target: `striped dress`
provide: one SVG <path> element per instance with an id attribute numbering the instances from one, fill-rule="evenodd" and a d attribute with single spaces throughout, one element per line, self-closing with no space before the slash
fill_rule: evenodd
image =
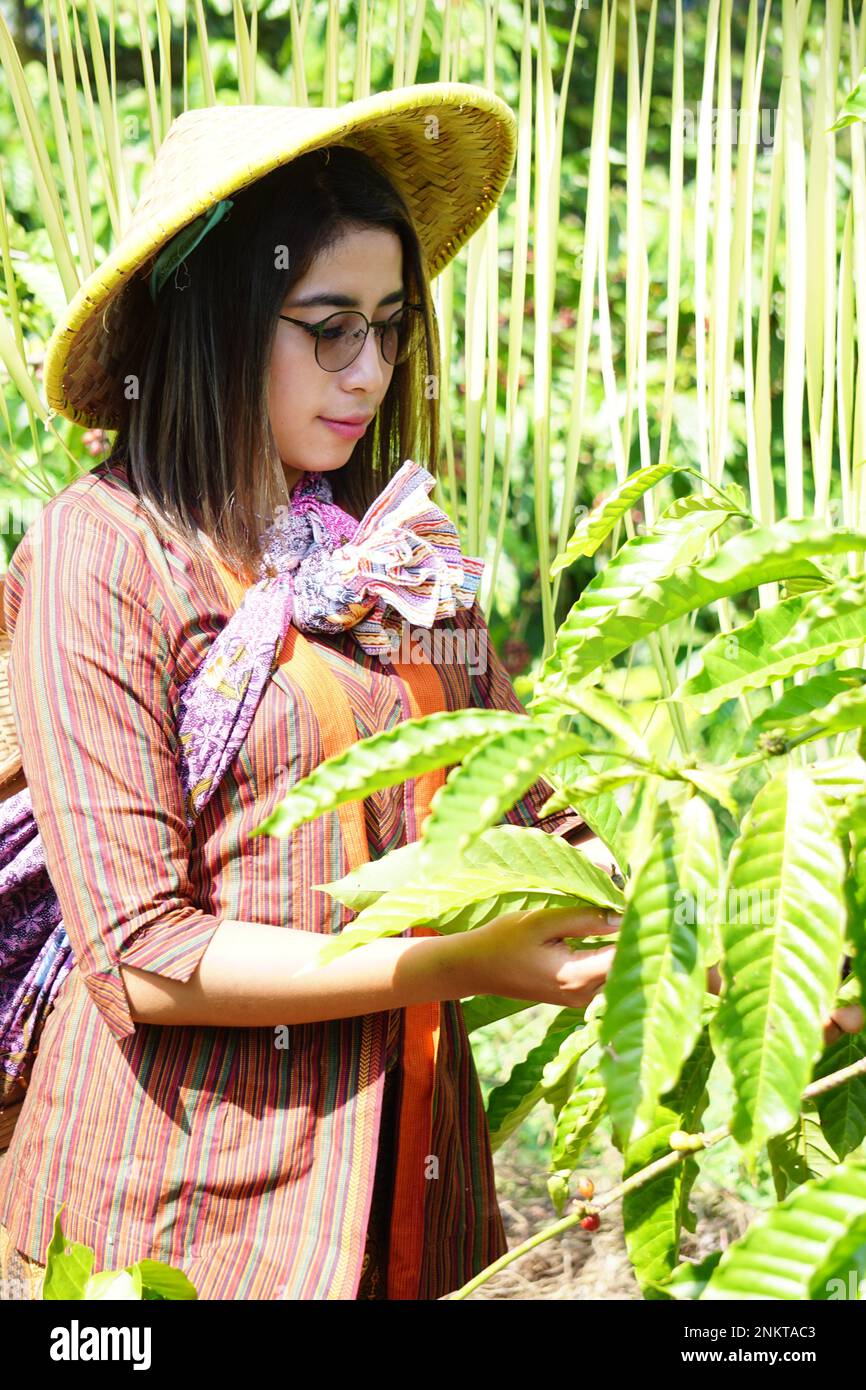
<path id="1" fill-rule="evenodd" d="M 401 1048 L 403 1010 L 278 1028 L 160 1026 L 134 1021 L 118 967 L 132 966 L 181 981 L 191 977 L 222 919 L 264 923 L 329 934 L 341 930 L 355 914 L 316 888 L 348 872 L 347 826 L 355 815 L 370 859 L 418 839 L 427 804 L 413 779 L 302 825 L 287 838 L 249 835 L 328 753 L 329 698 L 289 660 L 276 665 L 243 748 L 190 831 L 183 812 L 173 715 L 178 691 L 231 615 L 236 598 L 220 574 L 175 537 L 158 537 L 137 503 L 122 463 L 102 463 L 50 501 L 14 553 L 5 585 L 12 703 L 34 812 L 75 961 L 45 1025 L 27 1096 L 0 1172 L 0 1248 L 43 1263 L 60 1206 L 65 1236 L 94 1248 L 94 1270 L 121 1267 L 147 1257 L 182 1268 L 205 1299 L 436 1299 L 460 1285 L 508 1248 L 496 1199 L 488 1126 L 459 1000 L 439 1004 L 425 1175 L 413 1208 L 393 1197 L 392 1176 L 399 1164 L 417 1163 L 417 1136 L 404 1131 L 413 1120 L 418 1066 Z M 447 658 L 386 665 L 363 652 L 350 633 L 308 636 L 304 649 L 324 664 L 359 739 L 432 709 L 521 708 L 476 606 L 438 624 L 467 639 Z M 549 787 L 540 780 L 505 819 L 579 839 L 590 833 L 574 812 L 538 817 Z"/>

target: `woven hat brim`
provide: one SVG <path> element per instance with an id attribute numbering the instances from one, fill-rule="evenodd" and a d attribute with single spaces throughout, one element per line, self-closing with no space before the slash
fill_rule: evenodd
<path id="1" fill-rule="evenodd" d="M 506 103 L 483 87 L 462 83 L 431 83 L 382 92 L 339 107 L 212 106 L 187 110 L 173 122 L 143 185 L 131 222 L 116 247 L 80 287 L 48 341 L 44 367 L 44 384 L 49 407 L 76 423 L 90 427 L 117 428 L 123 417 L 122 295 L 127 285 L 151 265 L 159 250 L 180 230 L 218 200 L 228 196 L 302 154 L 326 145 L 347 144 L 376 158 L 405 199 L 414 218 L 431 279 L 442 272 L 496 206 L 511 174 L 516 154 L 517 123 Z"/>

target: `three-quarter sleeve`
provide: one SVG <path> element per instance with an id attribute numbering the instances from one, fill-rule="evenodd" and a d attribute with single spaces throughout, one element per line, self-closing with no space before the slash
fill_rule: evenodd
<path id="1" fill-rule="evenodd" d="M 59 497 L 48 504 L 13 555 L 7 579 L 7 619 L 14 622 L 9 668 L 10 695 L 34 816 L 76 964 L 95 1005 L 118 1040 L 137 1031 L 119 969 L 124 964 L 184 982 L 193 974 L 221 919 L 198 908 L 190 895 L 189 864 L 190 841 L 178 768 L 176 726 L 177 691 L 172 677 L 169 636 L 154 615 L 153 578 L 142 539 L 132 531 L 122 532 L 77 500 Z"/>
<path id="2" fill-rule="evenodd" d="M 470 609 L 461 611 L 468 630 L 474 634 L 474 649 L 469 667 L 474 705 L 484 708 L 496 708 L 526 714 L 525 710 L 494 647 L 484 615 L 476 601 Z M 540 777 L 505 815 L 505 821 L 513 825 L 535 827 L 552 834 L 564 836 L 571 843 L 577 844 L 591 837 L 594 832 L 572 807 L 543 816 L 540 809 L 555 789 L 544 777 Z"/>

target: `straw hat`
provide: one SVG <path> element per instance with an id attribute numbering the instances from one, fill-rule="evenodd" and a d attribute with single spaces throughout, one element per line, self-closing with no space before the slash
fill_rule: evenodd
<path id="1" fill-rule="evenodd" d="M 380 93 L 337 107 L 212 106 L 187 110 L 173 122 L 144 181 L 135 213 L 117 246 L 80 287 L 51 336 L 46 352 L 44 382 L 49 406 L 74 422 L 92 427 L 116 428 L 122 421 L 124 410 L 122 369 L 128 335 L 141 313 L 125 314 L 124 290 L 143 273 L 150 274 L 157 254 L 182 229 L 233 193 L 305 152 L 332 144 L 346 145 L 368 154 L 378 163 L 402 195 L 414 219 L 431 279 L 445 268 L 498 203 L 511 172 L 516 152 L 516 121 L 506 103 L 485 88 L 457 82 L 414 85 Z"/>

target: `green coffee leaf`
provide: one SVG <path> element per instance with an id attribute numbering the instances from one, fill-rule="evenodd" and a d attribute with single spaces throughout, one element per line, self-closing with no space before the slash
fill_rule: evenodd
<path id="1" fill-rule="evenodd" d="M 831 660 L 843 651 L 866 642 L 866 577 L 845 577 L 835 585 L 816 594 L 792 598 L 760 610 L 750 622 L 712 638 L 700 652 L 701 669 L 675 691 L 671 698 L 689 705 L 700 713 L 710 713 L 724 702 L 805 669 Z M 848 685 L 862 684 L 849 672 Z M 794 687 L 803 699 L 803 687 Z"/>
<path id="2" fill-rule="evenodd" d="M 752 1161 L 765 1140 L 788 1129 L 800 1115 L 800 1097 L 823 1045 L 823 1022 L 834 999 L 841 961 L 844 932 L 844 858 L 835 837 L 832 817 L 818 787 L 803 770 L 793 767 L 779 773 L 759 791 L 731 851 L 721 930 L 724 953 L 721 969 L 726 985 L 711 1027 L 714 1047 L 731 1071 L 736 1099 L 731 1125 L 732 1135 Z"/>
<path id="3" fill-rule="evenodd" d="M 524 717 L 520 726 L 491 737 L 465 757 L 461 765 L 453 769 L 432 798 L 422 837 L 421 866 L 429 869 L 464 853 L 486 829 L 492 828 L 541 776 L 547 766 L 574 751 L 575 738 L 567 733 L 554 733 Z"/>
<path id="4" fill-rule="evenodd" d="M 603 501 L 579 521 L 564 550 L 553 562 L 550 569 L 550 579 L 580 557 L 593 555 L 620 520 L 650 488 L 682 465 L 668 461 L 642 468 L 631 474 L 613 488 Z"/>
<path id="5" fill-rule="evenodd" d="M 699 1034 L 706 973 L 703 962 L 708 952 L 709 918 L 706 909 L 689 910 L 713 862 L 713 847 L 702 840 L 708 829 L 706 805 L 691 797 L 682 813 L 674 813 L 666 803 L 656 803 L 642 860 L 633 868 L 616 952 L 605 989 L 606 1011 L 601 1033 L 603 1053 L 600 1065 L 617 1141 L 623 1147 L 641 1138 L 652 1124 L 659 1098 L 675 1084 Z"/>
<path id="6" fill-rule="evenodd" d="M 733 514 L 739 514 L 754 522 L 747 509 L 745 492 L 741 486 L 734 482 L 729 482 L 719 491 L 714 491 L 710 494 L 694 493 L 674 500 L 660 514 L 661 519 L 677 519 L 699 511 L 728 510 Z"/>
<path id="7" fill-rule="evenodd" d="M 843 1159 L 860 1147 L 866 1137 L 866 1075 L 861 1074 L 850 1081 L 816 1097 L 815 1103 L 823 1132 L 839 1160 Z M 866 1059 L 866 1032 L 843 1033 L 837 1040 L 826 1047 L 814 1071 L 813 1079 L 817 1080 Z"/>
<path id="8" fill-rule="evenodd" d="M 629 539 L 586 586 L 558 632 L 553 652 L 545 664 L 528 705 L 529 713 L 552 716 L 562 712 L 563 701 L 571 696 L 582 681 L 591 679 L 600 662 L 569 675 L 569 679 L 558 679 L 560 667 L 559 648 L 562 638 L 568 648 L 584 631 L 588 637 L 593 631 L 596 618 L 606 621 L 610 611 L 640 593 L 650 583 L 694 561 L 704 552 L 708 540 L 730 517 L 730 511 L 712 510 L 678 518 L 657 521 L 652 530 Z M 631 644 L 627 641 L 620 650 Z"/>
<path id="9" fill-rule="evenodd" d="M 752 721 L 751 732 L 758 733 L 778 728 L 789 736 L 791 731 L 785 727 L 790 723 L 811 718 L 812 722 L 819 723 L 824 722 L 821 713 L 837 695 L 860 687 L 866 679 L 866 669 L 848 667 L 814 675 L 799 685 L 794 685 Z"/>
<path id="10" fill-rule="evenodd" d="M 521 905 L 570 907 L 576 910 L 590 906 L 618 912 L 623 904 L 623 896 L 608 874 L 591 862 L 576 846 L 535 827 L 496 826 L 483 833 L 462 858 L 449 867 L 447 882 L 434 873 L 380 894 L 337 936 L 326 940 L 316 960 L 322 965 L 350 950 L 382 936 L 399 934 L 415 925 L 430 925 L 443 932 L 461 931 Z M 539 895 L 526 900 L 508 895 Z M 468 911 L 474 903 L 482 905 L 477 912 Z"/>
<path id="11" fill-rule="evenodd" d="M 651 1289 L 656 1297 L 685 1301 L 694 1300 L 700 1297 L 710 1277 L 721 1259 L 722 1251 L 714 1251 L 698 1262 L 685 1261 L 676 1267 L 669 1279 L 647 1286 L 647 1297 Z"/>
<path id="12" fill-rule="evenodd" d="M 852 689 L 844 689 L 834 696 L 824 708 L 786 721 L 783 730 L 785 738 L 798 738 L 802 741 L 862 729 L 866 726 L 866 685 L 859 683 Z"/>
<path id="13" fill-rule="evenodd" d="M 198 1296 L 194 1285 L 180 1268 L 149 1259 L 142 1259 L 132 1269 L 138 1272 L 141 1278 L 143 1297 L 147 1299 L 162 1299 L 176 1301 L 196 1300 Z"/>
<path id="14" fill-rule="evenodd" d="M 584 1024 L 583 1010 L 563 1009 L 554 1018 L 541 1042 L 534 1047 L 523 1061 L 515 1065 L 507 1081 L 490 1092 L 487 1104 L 487 1118 L 490 1130 L 492 1149 L 497 1149 L 548 1092 L 556 1087 L 562 1076 L 597 1038 L 596 1028 Z"/>
<path id="15" fill-rule="evenodd" d="M 604 1085 L 596 1063 L 600 1048 L 594 1045 L 581 1059 L 571 1092 L 558 1112 L 551 1148 L 550 1170 L 574 1172 L 580 1166 L 586 1147 L 607 1111 Z"/>
<path id="16" fill-rule="evenodd" d="M 766 1213 L 757 1215 L 746 1233 L 723 1253 L 701 1296 L 701 1300 L 762 1299 L 787 1300 L 829 1300 L 840 1296 L 839 1283 L 845 1284 L 847 1271 L 862 1268 L 866 1250 L 866 1163 L 848 1160 L 825 1177 L 809 1181 L 796 1189 L 784 1202 Z"/>
<path id="17" fill-rule="evenodd" d="M 569 784 L 581 775 L 592 776 L 592 768 L 588 761 L 575 753 L 556 767 L 548 771 L 547 778 L 557 789 L 542 807 L 542 814 L 547 815 L 559 810 L 572 808 L 579 813 L 593 832 L 606 845 L 619 865 L 624 861 L 624 848 L 620 840 L 618 829 L 622 814 L 611 792 L 604 791 L 596 795 L 584 795 Z"/>
<path id="18" fill-rule="evenodd" d="M 636 1277 L 647 1299 L 655 1297 L 653 1285 L 672 1276 L 680 1256 L 680 1245 L 683 1229 L 695 1229 L 688 1206 L 689 1195 L 698 1174 L 698 1162 L 691 1155 L 624 1196 L 622 1209 L 626 1244 Z M 676 1130 L 698 1133 L 709 1099 L 707 1084 L 714 1058 L 706 1026 L 683 1066 L 681 1076 L 670 1092 L 660 1098 L 646 1134 L 624 1151 L 623 1181 L 670 1152 L 669 1136 Z"/>
<path id="19" fill-rule="evenodd" d="M 461 1005 L 467 1034 L 501 1019 L 535 1006 L 535 1001 L 517 1000 L 495 995 L 476 995 L 462 1001 Z"/>
<path id="20" fill-rule="evenodd" d="M 711 559 L 685 564 L 680 557 L 685 547 L 662 535 L 657 543 L 663 550 L 666 539 L 670 550 L 659 566 L 655 546 L 647 546 L 649 564 L 641 565 L 640 554 L 629 550 L 640 541 L 652 541 L 654 537 L 640 537 L 624 546 L 611 563 L 585 589 L 557 632 L 554 648 L 542 668 L 530 709 L 546 707 L 574 683 L 587 679 L 600 666 L 645 637 L 695 609 L 712 604 L 720 598 L 754 588 L 762 584 L 793 577 L 822 578 L 809 557 L 866 549 L 866 533 L 844 528 L 831 528 L 813 519 L 786 519 L 770 527 L 755 528 L 727 539 Z M 680 524 L 695 527 L 695 518 L 689 517 Z"/>
<path id="21" fill-rule="evenodd" d="M 829 129 L 833 131 L 841 130 L 857 122 L 866 122 L 866 70 L 864 70 L 843 104 L 840 116 Z"/>
<path id="22" fill-rule="evenodd" d="M 94 1255 L 91 1247 L 66 1239 L 63 1234 L 61 1216 L 65 1202 L 56 1213 L 52 1239 L 47 1249 L 46 1260 L 46 1270 L 43 1283 L 42 1299 L 63 1301 L 81 1299 L 92 1272 Z"/>
<path id="23" fill-rule="evenodd" d="M 392 728 L 352 744 L 348 749 L 318 764 L 313 771 L 294 785 L 268 818 L 251 832 L 251 837 L 269 833 L 283 838 L 300 825 L 353 800 L 362 799 L 374 791 L 397 784 L 431 770 L 457 764 L 483 740 L 512 729 L 522 729 L 526 723 L 526 715 L 504 710 L 476 708 L 442 712 L 402 722 Z"/>

